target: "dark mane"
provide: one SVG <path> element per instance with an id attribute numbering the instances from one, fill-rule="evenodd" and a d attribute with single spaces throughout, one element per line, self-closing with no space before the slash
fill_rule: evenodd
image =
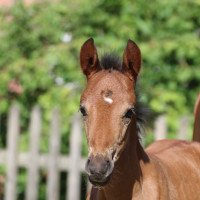
<path id="1" fill-rule="evenodd" d="M 140 97 L 140 93 L 137 85 L 135 88 L 136 96 L 136 100 L 135 111 L 136 115 L 138 132 L 139 138 L 144 134 L 144 129 L 146 122 L 146 120 L 149 114 L 149 109 L 141 102 Z M 121 58 L 117 55 L 114 53 L 107 53 L 102 56 L 100 61 L 101 69 L 109 70 L 111 72 L 112 70 L 116 70 L 121 72 L 123 71 L 122 62 Z"/>
<path id="2" fill-rule="evenodd" d="M 137 122 L 136 122 L 138 130 L 138 135 L 140 139 L 141 139 L 141 138 L 145 133 L 145 128 L 147 124 L 147 120 L 150 115 L 150 110 L 148 106 L 144 104 L 141 100 L 139 90 L 137 85 L 135 90 L 136 92 L 136 103 L 135 107 L 136 119 Z"/>
<path id="3" fill-rule="evenodd" d="M 114 53 L 107 53 L 102 56 L 100 62 L 102 70 L 103 69 L 111 71 L 114 70 L 121 71 L 123 70 L 122 66 L 122 62 L 120 57 Z"/>

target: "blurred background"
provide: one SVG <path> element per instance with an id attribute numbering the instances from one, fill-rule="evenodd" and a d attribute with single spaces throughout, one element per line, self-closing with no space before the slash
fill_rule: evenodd
<path id="1" fill-rule="evenodd" d="M 193 125 L 193 110 L 195 101 L 200 88 L 200 0 L 155 0 L 148 4 L 146 0 L 133 1 L 129 0 L 72 0 L 0 0 L 0 199 L 12 200 L 35 199 L 41 200 L 50 199 L 72 200 L 85 199 L 87 187 L 87 179 L 83 172 L 84 164 L 84 158 L 87 154 L 87 147 L 80 119 L 78 115 L 80 94 L 85 84 L 85 80 L 80 70 L 79 63 L 79 51 L 81 46 L 89 37 L 93 37 L 101 55 L 108 51 L 116 51 L 121 57 L 128 38 L 135 41 L 141 49 L 143 62 L 140 80 L 141 100 L 150 107 L 152 116 L 146 131 L 143 142 L 145 146 L 157 139 L 166 138 L 177 138 L 191 140 Z"/>

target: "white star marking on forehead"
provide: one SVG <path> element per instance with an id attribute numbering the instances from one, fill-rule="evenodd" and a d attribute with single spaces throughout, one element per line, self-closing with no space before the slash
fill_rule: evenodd
<path id="1" fill-rule="evenodd" d="M 108 97 L 104 97 L 106 96 L 103 97 L 105 102 L 111 104 L 113 103 L 113 99 L 112 99 Z"/>

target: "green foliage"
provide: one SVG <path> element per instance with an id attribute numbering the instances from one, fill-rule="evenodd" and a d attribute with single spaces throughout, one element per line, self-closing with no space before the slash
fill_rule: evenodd
<path id="1" fill-rule="evenodd" d="M 4 30 L 1 35 L 0 40 L 2 44 L 0 48 L 1 57 L 0 58 L 0 70 L 1 74 L 0 95 L 1 99 L 0 104 L 0 113 L 7 113 L 9 106 L 13 100 L 20 103 L 23 117 L 22 125 L 22 129 L 26 129 L 28 120 L 29 120 L 30 110 L 35 104 L 39 104 L 44 112 L 43 119 L 44 117 L 44 137 L 48 138 L 47 134 L 48 132 L 49 122 L 51 118 L 51 111 L 53 107 L 58 106 L 60 109 L 63 121 L 61 130 L 66 140 L 69 129 L 70 118 L 73 113 L 78 110 L 78 102 L 79 84 L 80 74 L 77 61 L 77 55 L 74 51 L 74 44 L 72 43 L 64 44 L 61 40 L 66 30 L 61 25 L 63 15 L 59 10 L 59 4 L 55 8 L 54 5 L 46 6 L 46 4 L 36 5 L 28 8 L 21 4 L 17 4 L 10 12 L 2 14 L 2 19 L 0 19 L 6 23 L 2 23 L 2 30 Z M 17 94 L 8 91 L 8 86 L 11 80 L 16 80 L 21 86 L 23 91 L 22 94 Z M 41 148 L 42 151 L 47 151 L 47 140 L 42 141 Z M 61 148 L 64 152 L 68 151 L 68 147 Z"/>
<path id="2" fill-rule="evenodd" d="M 23 199 L 25 199 L 25 195 L 24 190 L 26 187 L 26 182 L 27 178 L 26 169 L 22 168 L 21 167 L 18 171 L 17 187 L 17 198 L 18 200 Z"/>

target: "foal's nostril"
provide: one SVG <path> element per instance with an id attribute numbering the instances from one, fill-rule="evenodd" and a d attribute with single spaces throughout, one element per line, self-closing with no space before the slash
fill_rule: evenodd
<path id="1" fill-rule="evenodd" d="M 86 165 L 89 165 L 90 161 L 90 159 L 88 159 Z"/>
<path id="2" fill-rule="evenodd" d="M 88 159 L 85 166 L 85 169 L 87 173 L 90 173 L 90 159 Z"/>
<path id="3" fill-rule="evenodd" d="M 105 167 L 106 171 L 110 168 L 111 164 L 109 160 L 107 160 L 105 164 Z"/>
<path id="4" fill-rule="evenodd" d="M 86 163 L 86 167 L 85 167 L 87 172 L 92 175 L 95 174 L 96 169 L 95 171 L 95 165 L 93 161 L 89 159 L 88 159 Z"/>

